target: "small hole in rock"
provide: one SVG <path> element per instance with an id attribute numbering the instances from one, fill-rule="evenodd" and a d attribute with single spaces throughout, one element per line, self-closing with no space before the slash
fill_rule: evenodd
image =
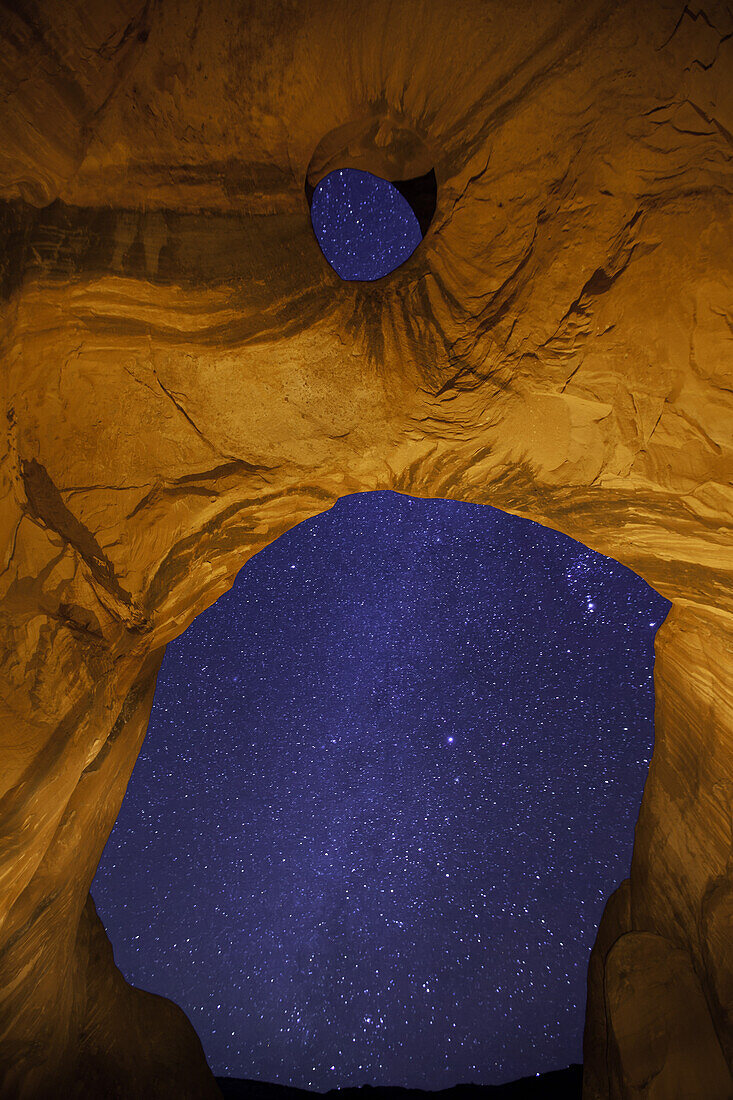
<path id="1" fill-rule="evenodd" d="M 314 188 L 305 187 L 310 206 L 313 229 L 325 258 L 342 279 L 350 281 L 372 281 L 386 276 L 404 263 L 419 245 L 430 224 L 436 206 L 436 184 L 434 171 L 413 180 L 390 182 L 363 170 L 344 168 L 329 172 Z"/>

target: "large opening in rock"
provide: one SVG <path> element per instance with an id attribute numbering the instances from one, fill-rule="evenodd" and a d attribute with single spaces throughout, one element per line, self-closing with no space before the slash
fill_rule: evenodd
<path id="1" fill-rule="evenodd" d="M 579 1061 L 588 957 L 606 897 L 629 871 L 633 832 L 653 739 L 653 638 L 669 604 L 629 570 L 552 531 L 484 506 L 373 493 L 341 500 L 332 510 L 299 525 L 249 561 L 233 588 L 169 646 L 160 675 L 147 737 L 92 889 L 124 976 L 183 1005 L 198 1032 L 215 1073 L 316 1088 L 365 1083 L 439 1088 L 464 1081 L 491 1084 Z"/>

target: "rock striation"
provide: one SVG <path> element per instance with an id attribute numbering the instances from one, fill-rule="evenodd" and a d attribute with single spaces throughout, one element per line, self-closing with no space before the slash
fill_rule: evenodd
<path id="1" fill-rule="evenodd" d="M 0 7 L 0 388 L 6 437 L 0 458 L 0 1090 L 2 1097 L 216 1097 L 219 1093 L 192 1028 L 179 1008 L 125 983 L 87 892 L 143 738 L 163 648 L 227 588 L 248 558 L 292 526 L 355 490 L 383 489 L 490 504 L 560 530 L 629 566 L 674 603 L 657 640 L 655 750 L 637 828 L 631 876 L 609 902 L 589 969 L 584 1095 L 588 1100 L 733 1096 L 733 687 L 733 10 L 722 0 L 698 8 L 669 0 L 538 0 L 518 6 L 491 0 L 86 0 L 15 0 Z M 423 243 L 404 266 L 375 284 L 341 283 L 322 256 L 311 229 L 306 190 L 327 170 L 350 165 L 401 181 L 435 171 L 438 203 Z"/>

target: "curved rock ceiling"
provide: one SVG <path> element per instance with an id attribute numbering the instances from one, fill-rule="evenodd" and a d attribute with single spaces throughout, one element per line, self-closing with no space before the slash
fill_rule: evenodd
<path id="1" fill-rule="evenodd" d="M 22 0 L 2 9 L 0 135 L 3 396 L 7 437 L 0 478 L 3 693 L 0 705 L 0 1063 L 3 1096 L 215 1097 L 218 1093 L 192 1029 L 177 1007 L 125 984 L 87 892 L 142 739 L 164 645 L 229 586 L 247 558 L 282 532 L 347 493 L 378 488 L 489 503 L 563 531 L 633 568 L 675 604 L 656 642 L 657 743 L 638 825 L 631 877 L 610 900 L 590 965 L 584 1089 L 585 1097 L 729 1097 L 733 1092 L 733 874 L 730 870 L 733 714 L 731 685 L 733 370 L 733 11 L 721 0 L 700 9 L 670 2 L 538 0 L 513 7 L 490 0 L 249 1 L 232 0 Z M 401 180 L 435 169 L 439 199 L 430 230 L 409 261 L 377 284 L 341 283 L 321 255 L 310 225 L 305 179 L 349 165 Z"/>

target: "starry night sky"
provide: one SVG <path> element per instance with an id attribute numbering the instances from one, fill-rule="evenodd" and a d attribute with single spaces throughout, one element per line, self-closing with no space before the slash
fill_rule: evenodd
<path id="1" fill-rule="evenodd" d="M 128 980 L 178 1001 L 195 1024 L 214 1072 L 318 1088 L 364 1083 L 441 1088 L 460 1082 L 495 1083 L 580 1061 L 587 962 L 605 899 L 629 871 L 633 832 L 653 739 L 653 638 L 670 605 L 630 571 L 563 536 L 487 507 L 374 493 L 342 499 L 331 511 L 300 524 L 246 564 L 234 587 L 169 647 L 160 673 L 148 735 L 91 891 Z M 407 218 L 385 219 L 383 193 L 343 189 L 343 174 L 331 193 L 352 228 L 350 278 L 361 232 L 362 278 L 386 270 L 385 250 L 404 237 Z M 333 208 L 313 201 L 320 218 L 333 218 Z M 404 261 L 406 249 L 394 248 L 390 265 Z"/>
<path id="2" fill-rule="evenodd" d="M 316 188 L 312 199 L 311 216 L 315 234 L 323 253 L 343 280 L 375 280 L 386 275 L 407 260 L 421 242 L 422 238 L 417 218 L 406 199 L 388 182 L 364 171 L 346 169 L 332 172 L 322 180 Z"/>

